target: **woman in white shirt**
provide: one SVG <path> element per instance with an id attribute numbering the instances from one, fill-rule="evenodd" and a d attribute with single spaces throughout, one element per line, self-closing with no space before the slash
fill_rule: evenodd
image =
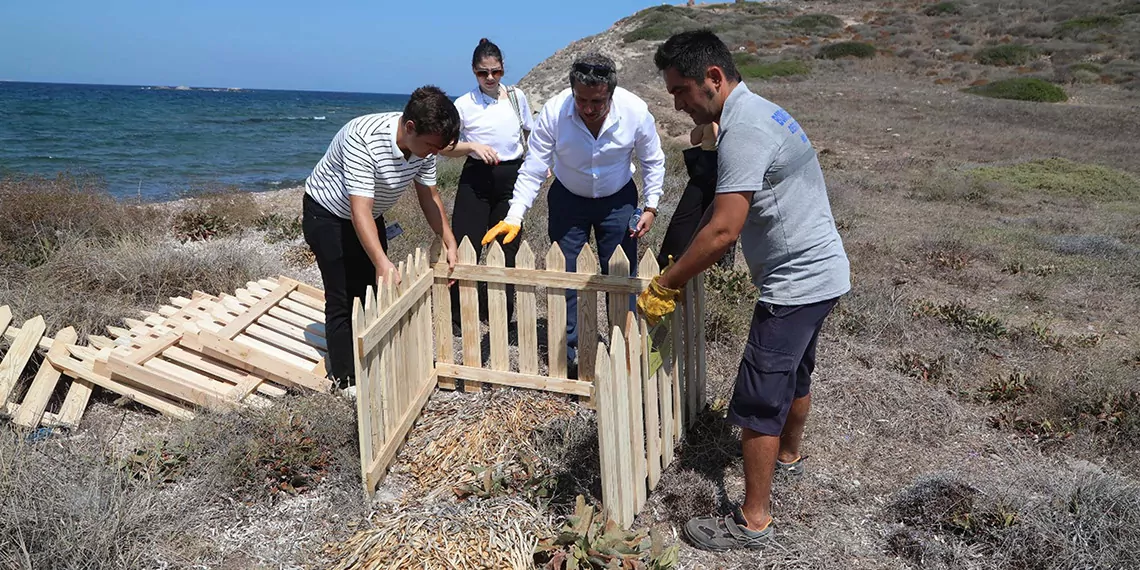
<path id="1" fill-rule="evenodd" d="M 460 141 L 454 148 L 440 153 L 452 157 L 467 156 L 461 173 L 451 220 L 453 233 L 460 242 L 466 235 L 478 253 L 483 235 L 507 215 L 516 179 L 525 154 L 527 137 L 533 126 L 532 115 L 525 95 L 516 87 L 501 84 L 505 71 L 503 57 L 499 47 L 484 37 L 475 49 L 472 58 L 472 70 L 477 80 L 477 87 L 455 100 L 461 118 Z M 507 267 L 513 267 L 521 238 L 508 243 L 502 243 Z M 459 323 L 458 290 L 452 289 L 453 320 Z M 484 289 L 480 289 L 481 316 L 485 318 L 487 307 Z M 508 314 L 513 313 L 514 294 L 508 289 Z"/>

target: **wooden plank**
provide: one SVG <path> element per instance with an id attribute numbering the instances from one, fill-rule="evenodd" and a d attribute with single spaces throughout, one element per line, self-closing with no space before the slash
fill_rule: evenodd
<path id="1" fill-rule="evenodd" d="M 76 347 L 68 347 L 71 354 L 65 357 L 47 355 L 52 365 L 77 381 L 81 379 L 123 396 L 140 404 L 175 418 L 182 419 L 192 419 L 196 414 L 163 397 L 157 396 L 124 383 L 112 379 L 108 376 L 96 373 L 92 366 L 93 362 L 85 357 L 82 361 L 76 357 L 76 353 L 85 354 L 85 351 L 76 351 Z M 61 413 L 61 417 L 66 418 L 65 414 Z"/>
<path id="2" fill-rule="evenodd" d="M 148 341 L 147 341 L 138 348 L 134 350 L 127 359 L 130 363 L 141 364 L 153 358 L 178 343 L 182 336 L 182 333 L 168 333 Z"/>
<path id="3" fill-rule="evenodd" d="M 274 347 L 288 352 L 311 362 L 308 366 L 309 370 L 324 357 L 323 353 L 314 347 L 302 341 L 297 340 L 270 329 L 255 322 L 249 325 L 243 333 Z"/>
<path id="4" fill-rule="evenodd" d="M 526 374 L 507 371 L 499 371 L 448 363 L 436 363 L 436 373 L 450 375 L 460 379 L 491 383 L 506 386 L 538 390 L 587 397 L 594 395 L 593 384 L 571 379 L 549 377 L 535 374 Z"/>
<path id="5" fill-rule="evenodd" d="M 701 318 L 696 312 L 696 296 L 694 283 L 691 279 L 685 286 L 683 299 L 684 329 L 685 373 L 684 379 L 685 401 L 684 422 L 688 427 L 695 420 L 697 412 L 696 404 L 697 394 L 697 372 L 696 368 L 697 362 L 695 335 L 697 326 L 695 322 Z"/>
<path id="6" fill-rule="evenodd" d="M 539 370 L 538 359 L 537 324 L 537 312 L 535 287 L 531 285 L 517 285 L 515 289 L 516 297 L 516 320 L 518 335 L 518 350 L 519 372 L 525 374 L 537 374 Z M 528 242 L 523 240 L 516 255 L 516 267 L 524 269 L 533 269 L 535 265 L 535 256 Z"/>
<path id="7" fill-rule="evenodd" d="M 393 331 L 390 330 L 387 336 L 382 339 L 378 345 L 380 357 L 380 367 L 375 374 L 381 389 L 374 391 L 374 402 L 383 412 L 381 417 L 383 429 L 376 432 L 384 434 L 383 441 L 378 441 L 373 449 L 377 452 L 383 444 L 393 434 L 402 411 L 396 404 L 398 383 L 395 373 L 395 360 L 398 356 Z M 389 280 L 378 284 L 376 314 L 391 304 L 393 293 L 393 283 Z"/>
<path id="8" fill-rule="evenodd" d="M 160 358 L 153 358 L 139 365 L 173 380 L 179 381 L 202 391 L 234 403 L 244 403 L 252 406 L 263 407 L 270 405 L 270 401 L 266 398 L 256 395 L 249 395 L 255 385 L 246 390 L 244 385 L 235 391 L 235 386 L 223 381 Z"/>
<path id="9" fill-rule="evenodd" d="M 621 503 L 619 496 L 617 444 L 618 434 L 615 427 L 614 402 L 615 387 L 613 377 L 613 366 L 609 353 L 603 344 L 598 342 L 595 378 L 596 389 L 594 399 L 597 409 L 597 418 L 600 470 L 602 489 L 602 502 L 611 512 L 615 519 Z"/>
<path id="10" fill-rule="evenodd" d="M 331 387 L 331 382 L 325 378 L 315 376 L 310 372 L 292 365 L 287 364 L 257 348 L 256 341 L 240 336 L 236 341 L 222 338 L 207 329 L 196 332 L 186 332 L 183 342 L 187 344 L 194 344 L 194 348 L 210 356 L 251 372 L 258 371 L 264 372 L 270 380 L 292 387 L 305 388 L 327 393 Z"/>
<path id="11" fill-rule="evenodd" d="M 506 285 L 501 283 L 488 283 L 488 322 L 490 330 L 490 367 L 494 370 L 506 371 L 510 369 L 508 346 L 508 317 Z M 486 264 L 490 267 L 505 267 L 505 255 L 499 243 L 496 239 L 487 250 Z"/>
<path id="12" fill-rule="evenodd" d="M 549 376 L 559 378 L 566 378 L 568 365 L 567 358 L 566 301 L 564 288 L 547 287 L 547 324 L 548 372 Z M 545 272 L 552 273 L 565 272 L 565 258 L 558 244 L 553 242 L 545 258 Z"/>
<path id="13" fill-rule="evenodd" d="M 38 347 L 40 340 L 46 329 L 46 324 L 42 316 L 36 316 L 23 323 L 4 357 L 0 362 L 0 406 L 6 404 L 30 358 Z"/>
<path id="14" fill-rule="evenodd" d="M 222 361 L 210 358 L 195 352 L 185 350 L 179 347 L 173 347 L 161 353 L 163 358 L 233 383 L 236 388 L 255 390 L 262 394 L 272 397 L 281 397 L 287 394 L 287 390 L 271 384 L 263 377 L 227 365 Z M 236 395 L 242 390 L 235 390 Z"/>
<path id="15" fill-rule="evenodd" d="M 607 297 L 607 308 L 610 328 L 617 327 L 621 329 L 624 335 L 627 324 L 627 314 L 630 309 L 629 294 L 620 292 L 608 292 Z M 617 247 L 608 262 L 610 276 L 627 278 L 630 274 L 630 261 L 625 254 L 623 248 Z"/>
<path id="16" fill-rule="evenodd" d="M 281 321 L 300 328 L 304 330 L 307 334 L 311 334 L 322 339 L 326 339 L 324 319 L 323 316 L 319 322 L 293 312 L 281 307 L 275 307 L 269 311 L 268 315 Z"/>
<path id="17" fill-rule="evenodd" d="M 577 321 L 578 339 L 578 379 L 587 382 L 593 383 L 595 376 L 596 351 L 598 336 L 597 322 L 598 310 L 598 295 L 596 291 L 588 290 L 578 291 Z M 583 246 L 577 260 L 576 273 L 586 275 L 595 275 L 600 273 L 600 265 L 597 257 L 588 243 Z M 593 407 L 594 402 L 586 398 L 582 403 L 588 407 Z"/>
<path id="18" fill-rule="evenodd" d="M 218 333 L 219 338 L 234 339 L 261 316 L 265 314 L 293 291 L 295 287 L 281 285 L 236 319 L 228 324 Z"/>
<path id="19" fill-rule="evenodd" d="M 435 335 L 435 360 L 440 362 L 453 363 L 454 357 L 450 288 L 449 283 L 450 279 L 446 276 L 435 275 L 433 287 L 433 308 Z M 430 258 L 446 264 L 446 253 L 443 249 L 440 238 L 436 238 L 431 247 Z M 454 390 L 457 386 L 455 379 L 440 375 L 439 380 L 440 388 Z"/>
<path id="20" fill-rule="evenodd" d="M 458 284 L 460 291 L 461 330 L 463 347 L 463 363 L 468 366 L 482 367 L 481 334 L 479 318 L 480 309 L 476 281 L 470 280 L 460 280 Z M 475 265 L 477 260 L 476 253 L 468 239 L 465 237 L 459 246 L 458 255 L 458 263 Z M 463 384 L 466 392 L 477 392 L 482 390 L 482 384 L 472 381 L 468 381 Z"/>
<path id="21" fill-rule="evenodd" d="M 674 398 L 675 375 L 677 370 L 675 356 L 674 347 L 670 342 L 662 347 L 662 364 L 658 372 L 658 382 L 659 414 L 661 426 L 661 468 L 663 472 L 673 462 L 676 441 L 675 430 L 676 428 Z"/>
<path id="22" fill-rule="evenodd" d="M 8 326 L 3 334 L 3 338 L 12 343 L 21 331 L 21 327 Z M 37 346 L 37 348 L 46 352 L 51 349 L 53 342 L 50 336 L 41 336 Z"/>
<path id="23" fill-rule="evenodd" d="M 359 334 L 361 328 L 366 325 L 364 309 L 359 298 L 354 298 L 351 321 L 354 341 L 354 369 L 357 386 L 356 401 L 361 473 L 361 479 L 366 497 L 370 497 L 372 489 L 367 486 L 367 467 L 371 462 L 373 453 L 371 424 L 372 410 L 370 394 L 372 389 L 369 380 L 371 362 L 367 353 L 363 350 Z M 371 287 L 366 293 L 366 300 L 371 296 Z"/>
<path id="24" fill-rule="evenodd" d="M 603 275 L 585 276 L 574 273 L 550 273 L 548 265 L 546 270 L 534 270 L 519 268 L 494 268 L 462 263 L 457 264 L 451 274 L 452 279 L 539 286 L 543 287 L 580 290 L 584 289 L 631 294 L 637 294 L 648 285 L 649 279 L 641 277 L 629 277 L 623 278 L 611 275 Z M 433 267 L 437 275 L 447 275 L 447 265 L 438 263 Z"/>
<path id="25" fill-rule="evenodd" d="M 383 479 L 387 469 L 402 445 L 408 433 L 418 418 L 427 400 L 433 391 L 438 381 L 434 374 L 422 386 L 415 396 L 411 406 L 405 412 L 368 469 L 366 484 L 370 494 Z"/>
<path id="26" fill-rule="evenodd" d="M 113 345 L 113 341 L 109 338 L 97 335 L 88 335 L 88 344 L 97 348 L 101 348 Z"/>
<path id="27" fill-rule="evenodd" d="M 626 311 L 628 323 L 626 328 L 628 337 L 625 341 L 627 350 L 628 383 L 626 389 L 628 400 L 629 435 L 632 452 L 633 471 L 631 473 L 634 497 L 634 513 L 639 512 L 645 504 L 647 496 L 647 463 L 645 443 L 645 431 L 642 382 L 642 337 L 636 316 L 632 311 Z"/>
<path id="28" fill-rule="evenodd" d="M 656 374 L 650 374 L 649 354 L 650 350 L 650 331 L 647 319 L 639 311 L 637 328 L 640 333 L 641 355 L 641 375 L 643 399 L 643 413 L 646 442 L 646 474 L 648 489 L 651 492 L 659 482 L 662 470 L 661 455 L 661 445 L 660 404 L 658 395 L 659 377 L 660 371 Z M 649 248 L 642 257 L 638 266 L 638 274 L 644 276 L 656 276 L 660 270 L 653 251 Z"/>
<path id="29" fill-rule="evenodd" d="M 130 362 L 113 352 L 107 361 L 113 378 L 117 377 L 145 389 L 156 390 L 168 396 L 209 409 L 219 411 L 228 411 L 234 408 L 235 404 L 223 397 L 205 390 L 174 379 L 150 369 Z"/>
<path id="30" fill-rule="evenodd" d="M 51 365 L 46 359 L 41 365 L 19 407 L 18 411 L 12 420 L 15 424 L 29 428 L 33 428 L 39 425 L 43 417 L 50 399 L 55 390 L 60 377 L 60 371 Z M 67 327 L 58 332 L 54 337 L 53 347 L 49 350 L 49 354 L 64 355 L 67 350 L 66 345 L 73 344 L 78 338 L 76 331 L 71 327 Z"/>
<path id="31" fill-rule="evenodd" d="M 696 329 L 696 377 L 692 380 L 696 386 L 696 403 L 698 412 L 703 411 L 707 401 L 706 389 L 707 383 L 707 361 L 706 328 L 705 316 L 707 312 L 705 292 L 705 276 L 703 272 L 696 277 L 697 308 L 693 316 L 697 324 Z"/>
<path id="32" fill-rule="evenodd" d="M 378 339 L 386 335 L 389 330 L 406 315 L 410 308 L 425 294 L 430 291 L 434 278 L 434 274 L 426 273 L 414 280 L 412 284 L 406 285 L 407 293 L 403 294 L 389 306 L 385 306 L 375 321 L 371 321 L 361 334 L 365 350 L 370 350 L 377 343 Z M 476 312 L 475 326 L 478 331 L 478 313 Z"/>
<path id="33" fill-rule="evenodd" d="M 617 522 L 624 528 L 629 528 L 637 511 L 635 503 L 636 498 L 634 487 L 636 472 L 631 437 L 631 425 L 629 397 L 629 371 L 626 359 L 627 352 L 623 334 L 618 326 L 611 328 L 610 357 L 613 374 L 613 385 L 612 414 L 615 419 L 613 428 L 617 435 L 617 465 L 619 491 L 618 496 L 619 500 L 616 516 Z"/>
<path id="34" fill-rule="evenodd" d="M 384 352 L 389 348 L 383 341 L 373 351 L 363 352 L 368 360 L 364 364 L 368 368 L 367 393 L 363 396 L 368 399 L 370 411 L 366 419 L 371 437 L 371 454 L 366 463 L 362 464 L 362 470 L 368 466 L 387 437 L 386 427 L 390 413 L 384 392 L 387 378 L 386 367 L 390 356 Z M 368 286 L 363 309 L 365 313 L 364 325 L 376 319 L 381 307 L 379 303 L 382 289 L 376 290 Z M 358 391 L 358 399 L 362 397 Z"/>
<path id="35" fill-rule="evenodd" d="M 275 279 L 278 283 L 293 286 L 298 293 L 308 296 L 321 303 L 321 308 L 323 311 L 323 304 L 325 300 L 325 294 L 323 290 L 317 287 L 312 286 L 285 276 L 279 276 Z"/>
<path id="36" fill-rule="evenodd" d="M 8 326 L 9 326 L 12 320 L 12 314 L 9 306 L 3 304 L 0 308 L 0 335 L 4 335 L 5 338 L 8 338 L 6 334 Z"/>
<path id="37" fill-rule="evenodd" d="M 683 413 L 684 405 L 682 394 L 685 383 L 685 366 L 684 362 L 685 351 L 683 343 L 684 331 L 684 325 L 683 310 L 675 310 L 672 315 L 673 320 L 670 330 L 672 337 L 671 345 L 672 349 L 672 363 L 673 371 L 671 375 L 672 409 L 673 426 L 672 431 L 675 443 L 679 443 L 684 437 L 685 425 Z M 673 445 L 666 448 L 672 453 Z"/>
<path id="38" fill-rule="evenodd" d="M 325 323 L 325 317 L 323 312 L 304 305 L 290 298 L 287 298 L 280 301 L 279 306 L 308 319 L 315 323 Z"/>
<path id="39" fill-rule="evenodd" d="M 319 351 L 327 352 L 327 342 L 324 337 L 308 332 L 303 328 L 282 320 L 276 317 L 267 314 L 262 316 L 257 320 L 257 324 L 287 337 L 315 348 Z"/>

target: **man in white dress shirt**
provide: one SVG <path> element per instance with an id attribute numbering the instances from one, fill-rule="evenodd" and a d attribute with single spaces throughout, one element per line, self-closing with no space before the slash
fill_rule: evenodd
<path id="1" fill-rule="evenodd" d="M 570 87 L 552 98 L 544 105 L 529 139 L 529 151 L 518 176 L 507 217 L 484 235 L 484 244 L 505 233 L 504 243 L 513 240 L 520 230 L 525 213 L 532 205 L 550 168 L 556 177 L 548 193 L 550 240 L 558 244 L 566 258 L 566 271 L 575 272 L 577 257 L 593 231 L 603 272 L 608 274 L 608 261 L 618 246 L 631 261 L 631 273 L 637 273 L 637 239 L 647 233 L 654 222 L 663 184 L 665 159 L 654 119 L 644 101 L 629 91 L 617 86 L 616 66 L 611 58 L 596 53 L 580 56 L 572 65 L 569 77 Z M 567 290 L 568 359 L 573 366 L 577 359 L 577 292 Z M 635 155 L 641 166 L 643 177 L 644 211 L 638 219 L 633 219 L 638 201 L 632 166 Z"/>

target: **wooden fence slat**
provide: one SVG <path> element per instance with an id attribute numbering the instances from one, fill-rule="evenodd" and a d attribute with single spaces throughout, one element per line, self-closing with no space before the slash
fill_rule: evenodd
<path id="1" fill-rule="evenodd" d="M 526 374 L 507 371 L 495 371 L 483 368 L 471 367 L 449 363 L 436 363 L 437 373 L 452 375 L 457 378 L 469 379 L 474 381 L 492 383 L 501 385 L 581 396 L 589 396 L 593 393 L 592 384 L 577 380 L 545 376 L 534 374 Z"/>
<path id="2" fill-rule="evenodd" d="M 64 357 L 58 357 L 49 354 L 49 359 L 53 366 L 61 370 L 70 377 L 77 381 L 82 380 L 101 387 L 165 414 L 180 419 L 192 419 L 195 414 L 166 398 L 154 395 L 118 381 L 113 380 L 108 376 L 97 373 L 93 368 L 93 361 L 89 359 L 80 359 L 76 354 L 87 354 L 78 347 L 70 346 L 69 350 L 70 354 Z M 66 419 L 66 415 L 61 413 L 61 419 Z"/>
<path id="3" fill-rule="evenodd" d="M 154 370 L 124 360 L 117 353 L 112 353 L 107 362 L 113 376 L 119 376 L 138 386 L 142 386 L 159 391 L 165 395 L 185 401 L 192 404 L 219 411 L 230 411 L 235 404 L 222 396 L 180 380 L 176 380 Z"/>
<path id="4" fill-rule="evenodd" d="M 47 406 L 60 378 L 60 371 L 51 365 L 50 361 L 44 360 L 41 365 L 21 403 L 18 410 L 13 419 L 14 424 L 30 428 L 34 428 L 39 425 L 46 411 Z M 52 347 L 48 354 L 66 355 L 67 345 L 77 342 L 78 336 L 74 328 L 68 327 L 56 333 Z"/>
<path id="5" fill-rule="evenodd" d="M 648 490 L 652 491 L 656 486 L 662 473 L 661 450 L 662 436 L 660 418 L 661 403 L 659 399 L 659 378 L 664 365 L 654 374 L 650 375 L 650 329 L 645 316 L 638 313 L 638 329 L 640 333 L 642 383 L 646 445 L 647 469 L 646 473 Z M 657 275 L 660 270 L 653 250 L 648 248 L 638 265 L 638 275 L 651 277 Z M 660 351 L 664 347 L 656 347 Z"/>
<path id="6" fill-rule="evenodd" d="M 576 273 L 552 272 L 549 265 L 544 269 L 524 269 L 519 267 L 502 269 L 460 262 L 454 269 L 451 275 L 452 279 L 502 283 L 516 285 L 530 285 L 542 287 L 580 290 L 585 289 L 608 292 L 617 292 L 636 295 L 648 285 L 649 279 L 641 277 L 632 277 L 624 278 L 601 274 L 590 276 L 580 275 Z M 437 275 L 444 275 L 448 272 L 446 264 L 438 263 L 433 267 Z"/>
<path id="7" fill-rule="evenodd" d="M 580 290 L 578 294 L 577 317 L 578 345 L 578 379 L 587 382 L 593 383 L 595 378 L 595 364 L 597 356 L 596 349 L 596 344 L 598 340 L 598 295 L 596 291 L 588 290 Z M 578 257 L 576 268 L 578 274 L 592 275 L 600 273 L 600 267 L 598 258 L 587 242 Z M 594 403 L 591 398 L 584 398 L 582 403 L 588 407 L 593 407 Z"/>
<path id="8" fill-rule="evenodd" d="M 366 496 L 371 495 L 371 489 L 367 487 L 367 472 L 366 467 L 371 461 L 373 454 L 373 436 L 372 421 L 374 414 L 369 396 L 372 392 L 369 375 L 375 359 L 370 358 L 370 354 L 363 351 L 359 333 L 363 326 L 367 324 L 364 308 L 360 298 L 354 298 L 353 303 L 351 324 L 353 333 L 354 363 L 354 369 L 357 393 L 356 402 L 358 438 L 360 449 L 361 481 Z M 371 296 L 371 286 L 366 291 L 365 300 Z"/>
<path id="9" fill-rule="evenodd" d="M 399 378 L 396 373 L 400 347 L 396 344 L 395 327 L 388 333 L 385 341 L 386 347 L 384 354 L 384 368 L 380 373 L 384 375 L 383 384 L 383 390 L 378 393 L 386 412 L 385 419 L 385 441 L 394 434 L 404 410 L 399 405 Z M 379 303 L 378 313 L 391 305 L 394 299 L 394 280 L 388 279 L 381 284 L 378 294 Z"/>
<path id="10" fill-rule="evenodd" d="M 363 352 L 371 362 L 367 368 L 367 382 L 365 393 L 361 393 L 361 389 L 358 385 L 357 400 L 366 399 L 371 410 L 368 420 L 369 432 L 371 436 L 371 453 L 369 461 L 383 443 L 387 435 L 387 425 L 390 415 L 394 413 L 388 406 L 386 388 L 386 383 L 390 376 L 387 372 L 387 365 L 391 356 L 388 343 L 383 340 L 374 348 Z M 365 318 L 363 325 L 375 320 L 381 309 L 383 285 L 378 281 L 376 288 L 368 287 L 364 306 Z"/>
<path id="11" fill-rule="evenodd" d="M 625 334 L 626 320 L 626 315 L 630 308 L 630 293 L 610 292 L 606 294 L 610 328 L 617 327 Z M 610 276 L 628 279 L 630 274 L 630 261 L 621 247 L 617 247 L 608 262 Z"/>
<path id="12" fill-rule="evenodd" d="M 600 471 L 602 482 L 602 502 L 616 519 L 621 505 L 618 478 L 621 474 L 618 469 L 617 445 L 618 433 L 615 425 L 616 419 L 614 401 L 615 388 L 613 374 L 614 367 L 609 353 L 603 343 L 598 342 L 595 377 L 596 389 L 594 399 L 598 411 L 597 416 Z"/>
<path id="13" fill-rule="evenodd" d="M 627 310 L 627 355 L 628 382 L 626 389 L 628 399 L 629 435 L 631 444 L 633 469 L 631 473 L 634 497 L 634 512 L 639 512 L 647 500 L 647 463 L 645 443 L 645 427 L 643 403 L 642 374 L 642 337 L 636 314 Z"/>
<path id="14" fill-rule="evenodd" d="M 460 292 L 461 327 L 463 350 L 463 363 L 468 366 L 482 367 L 482 354 L 481 333 L 479 319 L 480 308 L 477 290 L 477 281 L 461 280 L 458 284 Z M 458 257 L 459 263 L 474 265 L 477 261 L 476 253 L 469 239 L 465 237 L 459 246 Z M 465 381 L 464 386 L 465 391 L 470 392 L 482 391 L 481 383 Z"/>
<path id="15" fill-rule="evenodd" d="M 685 372 L 685 350 L 683 345 L 685 321 L 683 317 L 683 310 L 678 309 L 671 314 L 673 320 L 670 330 L 672 337 L 672 369 L 670 390 L 672 394 L 672 417 L 673 423 L 672 432 L 675 444 L 680 442 L 684 438 L 685 426 L 683 413 L 684 403 L 682 392 L 686 383 Z M 673 446 L 667 444 L 666 449 L 670 459 L 673 454 Z"/>
<path id="16" fill-rule="evenodd" d="M 269 314 L 260 317 L 255 323 L 291 339 L 313 347 L 322 352 L 327 352 L 327 340 L 322 336 L 311 333 L 307 331 L 303 328 L 287 322 Z"/>
<path id="17" fill-rule="evenodd" d="M 324 358 L 324 354 L 315 347 L 272 330 L 256 322 L 249 325 L 243 333 L 249 336 L 295 356 L 311 361 L 306 368 L 311 370 L 315 364 Z"/>
<path id="18" fill-rule="evenodd" d="M 311 319 L 288 310 L 282 307 L 274 307 L 266 314 L 289 324 L 303 329 L 307 334 L 311 334 L 324 339 L 326 338 L 324 322 L 323 316 L 319 322 Z M 237 298 L 230 298 L 235 301 Z"/>
<path id="19" fill-rule="evenodd" d="M 292 287 L 284 286 L 280 286 L 262 299 L 245 313 L 224 327 L 218 334 L 224 338 L 233 339 L 272 307 L 276 305 L 282 300 L 286 298 L 293 289 Z"/>
<path id="20" fill-rule="evenodd" d="M 287 390 L 271 384 L 264 378 L 231 366 L 227 366 L 221 361 L 175 346 L 163 351 L 162 357 L 171 361 L 233 383 L 235 387 L 243 387 L 250 386 L 261 394 L 272 397 L 280 397 L 287 394 Z M 239 393 L 235 391 L 235 397 Z"/>
<path id="21" fill-rule="evenodd" d="M 490 330 L 490 369 L 501 371 L 509 371 L 510 367 L 508 347 L 508 318 L 506 285 L 501 283 L 487 283 L 488 309 L 488 322 Z M 505 267 L 505 255 L 499 243 L 496 239 L 491 244 L 486 255 L 486 266 L 491 267 Z"/>
<path id="22" fill-rule="evenodd" d="M 4 406 L 11 395 L 26 365 L 37 348 L 46 329 L 46 324 L 42 316 L 36 316 L 23 323 L 18 334 L 0 363 L 0 406 Z"/>
<path id="23" fill-rule="evenodd" d="M 696 312 L 696 300 L 695 281 L 691 280 L 685 286 L 683 299 L 684 327 L 685 371 L 685 404 L 684 421 L 686 425 L 691 425 L 695 419 L 698 410 L 696 405 L 698 380 L 697 373 L 696 335 L 697 321 L 701 318 Z"/>
<path id="24" fill-rule="evenodd" d="M 539 370 L 538 361 L 537 322 L 537 313 L 535 287 L 531 285 L 516 285 L 515 289 L 516 297 L 516 316 L 518 336 L 518 344 L 519 372 L 523 374 L 537 374 Z M 529 244 L 523 240 L 516 255 L 516 267 L 522 269 L 533 269 L 535 265 L 535 255 Z"/>
<path id="25" fill-rule="evenodd" d="M 5 305 L 0 305 L 0 336 L 4 336 L 12 319 L 12 314 L 9 306 Z"/>
<path id="26" fill-rule="evenodd" d="M 567 352 L 566 307 L 565 288 L 547 287 L 548 310 L 547 321 L 548 374 L 552 377 L 563 378 L 567 377 Z M 554 242 L 550 247 L 545 259 L 546 272 L 550 273 L 565 272 L 565 258 L 558 244 Z"/>
<path id="27" fill-rule="evenodd" d="M 435 359 L 439 362 L 450 363 L 454 362 L 453 333 L 453 326 L 451 310 L 451 296 L 449 284 L 450 278 L 444 274 L 440 275 L 435 274 L 432 294 L 433 300 L 433 311 L 435 334 Z M 441 240 L 437 237 L 431 247 L 429 255 L 431 259 L 446 265 L 446 253 L 443 248 Z M 453 390 L 458 386 L 455 380 L 441 375 L 438 380 L 441 388 Z"/>
<path id="28" fill-rule="evenodd" d="M 612 400 L 613 409 L 612 413 L 615 417 L 614 430 L 617 435 L 617 464 L 619 491 L 618 495 L 619 503 L 616 519 L 623 528 L 629 528 L 637 511 L 634 484 L 637 474 L 632 446 L 629 395 L 629 372 L 624 334 L 618 325 L 611 328 L 610 358 L 613 371 Z"/>
<path id="29" fill-rule="evenodd" d="M 707 361 L 706 328 L 705 316 L 707 312 L 705 292 L 705 276 L 703 272 L 696 277 L 697 306 L 693 316 L 696 321 L 695 344 L 695 352 L 697 356 L 696 373 L 694 380 L 696 387 L 696 406 L 698 413 L 704 409 L 707 399 L 706 391 L 707 379 Z"/>

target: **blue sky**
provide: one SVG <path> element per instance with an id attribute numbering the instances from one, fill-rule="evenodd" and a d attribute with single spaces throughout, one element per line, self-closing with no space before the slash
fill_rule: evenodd
<path id="1" fill-rule="evenodd" d="M 174 0 L 5 0 L 0 3 L 0 80 L 149 85 L 175 85 L 407 93 L 422 84 L 434 83 L 453 93 L 468 89 L 472 82 L 470 56 L 480 37 L 492 38 L 504 51 L 510 84 L 518 81 L 526 71 L 572 41 L 606 30 L 614 21 L 643 8 L 662 3 L 649 0 L 578 0 L 562 3 L 515 0 L 446 0 L 442 1 L 344 0 L 306 1 Z"/>

